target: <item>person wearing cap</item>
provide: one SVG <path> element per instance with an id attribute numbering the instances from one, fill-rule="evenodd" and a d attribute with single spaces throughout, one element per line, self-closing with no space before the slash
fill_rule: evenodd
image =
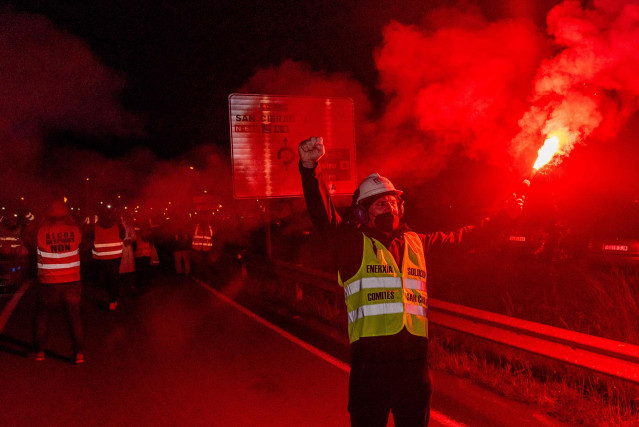
<path id="1" fill-rule="evenodd" d="M 390 180 L 376 173 L 365 178 L 353 195 L 352 209 L 357 225 L 342 221 L 333 203 L 321 173 L 316 173 L 316 169 L 325 151 L 322 137 L 312 137 L 299 143 L 300 169 L 305 200 L 315 228 L 328 234 L 335 264 L 338 271 L 338 282 L 344 289 L 348 315 L 348 330 L 351 353 L 351 365 L 348 408 L 352 426 L 385 426 L 391 411 L 396 426 L 425 426 L 429 421 L 431 388 L 427 363 L 428 339 L 426 258 L 431 252 L 443 247 L 475 242 L 489 235 L 497 225 L 520 215 L 524 200 L 513 197 L 506 205 L 507 209 L 491 219 L 484 220 L 477 226 L 467 226 L 453 232 L 415 233 L 403 222 L 404 208 L 401 191 L 395 188 Z"/>
<path id="2" fill-rule="evenodd" d="M 37 263 L 39 290 L 38 307 L 35 320 L 34 349 L 29 355 L 36 360 L 44 360 L 45 355 L 44 351 L 47 338 L 47 327 L 51 313 L 59 303 L 63 305 L 67 313 L 71 328 L 74 355 L 73 362 L 78 363 L 84 363 L 83 344 L 83 330 L 80 305 L 81 301 L 82 286 L 80 272 L 80 259 L 79 248 L 82 238 L 80 229 L 75 225 L 64 202 L 60 200 L 54 200 L 49 206 L 46 212 L 45 217 L 37 232 Z"/>

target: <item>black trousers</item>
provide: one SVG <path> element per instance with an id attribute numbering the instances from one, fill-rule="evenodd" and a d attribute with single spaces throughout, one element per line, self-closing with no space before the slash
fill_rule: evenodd
<path id="1" fill-rule="evenodd" d="M 394 422 L 397 427 L 422 427 L 428 425 L 430 413 L 431 384 L 426 357 L 419 360 L 374 362 L 368 361 L 353 361 L 349 380 L 349 400 L 348 409 L 350 413 L 352 427 L 385 427 L 388 421 L 389 413 L 393 413 Z"/>
<path id="2" fill-rule="evenodd" d="M 120 283 L 119 266 L 122 259 L 118 258 L 116 259 L 96 260 L 95 265 L 97 273 L 97 279 L 101 287 L 107 291 L 109 299 L 109 302 L 117 302 L 120 296 Z"/>
<path id="3" fill-rule="evenodd" d="M 38 301 L 35 319 L 34 338 L 35 351 L 44 351 L 48 335 L 48 324 L 51 313 L 59 308 L 64 309 L 69 323 L 70 331 L 73 342 L 74 352 L 81 352 L 83 349 L 83 328 L 81 314 L 81 302 L 82 286 L 81 282 L 73 282 L 69 283 L 58 283 L 54 284 L 38 283 Z"/>
<path id="4" fill-rule="evenodd" d="M 135 257 L 136 273 L 136 286 L 143 290 L 147 290 L 149 287 L 151 282 L 153 270 L 151 269 L 153 268 L 150 264 L 150 257 L 146 256 L 142 257 Z"/>

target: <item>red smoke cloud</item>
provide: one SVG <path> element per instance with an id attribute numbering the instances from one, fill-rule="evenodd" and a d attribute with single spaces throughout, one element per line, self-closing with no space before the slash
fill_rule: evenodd
<path id="1" fill-rule="evenodd" d="M 43 16 L 21 13 L 0 12 L 0 68 L 2 75 L 0 90 L 0 182 L 0 200 L 7 210 L 22 206 L 39 214 L 53 198 L 66 197 L 79 219 L 94 214 L 101 204 L 111 204 L 142 220 L 154 215 L 156 222 L 168 217 L 187 217 L 193 206 L 193 196 L 207 194 L 227 208 L 231 196 L 230 165 L 227 158 L 213 145 L 201 146 L 174 161 L 161 161 L 146 148 L 133 148 L 123 156 L 106 158 L 90 148 L 77 147 L 83 140 L 78 138 L 69 146 L 48 140 L 51 132 L 64 131 L 71 135 L 80 135 L 92 143 L 108 144 L 110 136 L 123 137 L 141 134 L 142 122 L 124 109 L 118 100 L 127 82 L 120 73 L 101 64 L 84 41 L 57 28 Z"/>
<path id="2" fill-rule="evenodd" d="M 389 174 L 404 174 L 413 179 L 422 180 L 432 177 L 445 168 L 451 156 L 461 155 L 498 164 L 511 163 L 507 151 L 508 144 L 517 129 L 517 121 L 527 106 L 525 99 L 531 88 L 531 80 L 546 50 L 546 45 L 542 34 L 529 20 L 517 19 L 488 23 L 475 8 L 469 7 L 464 10 L 446 9 L 438 10 L 427 17 L 422 27 L 408 26 L 393 21 L 384 28 L 384 41 L 375 54 L 376 62 L 380 75 L 379 86 L 391 101 L 381 121 L 375 124 L 371 132 L 376 142 L 376 157 L 387 160 L 379 167 Z M 408 162 L 399 158 L 416 160 Z"/>
<path id="3" fill-rule="evenodd" d="M 291 61 L 284 62 L 280 67 L 260 71 L 239 91 L 259 93 L 336 96 L 354 97 L 357 117 L 358 170 L 362 176 L 378 170 L 389 176 L 416 183 L 429 179 L 445 168 L 450 157 L 461 154 L 473 158 L 512 163 L 508 152 L 509 142 L 518 130 L 517 122 L 529 105 L 524 101 L 532 89 L 532 79 L 547 49 L 543 33 L 530 22 L 522 19 L 490 23 L 472 6 L 463 10 L 441 9 L 428 15 L 420 27 L 391 22 L 383 30 L 383 43 L 374 53 L 379 75 L 379 89 L 384 92 L 387 103 L 384 113 L 373 121 L 370 117 L 370 106 L 361 85 L 344 75 L 310 71 L 310 67 Z"/>
<path id="4" fill-rule="evenodd" d="M 125 79 L 114 71 L 99 63 L 85 42 L 57 28 L 43 16 L 21 13 L 1 13 L 0 18 L 0 64 L 3 73 L 2 98 L 0 109 L 5 125 L 11 124 L 13 132 L 22 127 L 32 129 L 37 125 L 42 129 L 68 129 L 94 135 L 103 133 L 125 135 L 135 130 L 135 120 L 131 115 L 124 113 L 117 98 L 125 85 Z"/>
<path id="5" fill-rule="evenodd" d="M 553 8 L 548 15 L 548 30 L 559 53 L 552 58 L 543 61 L 537 73 L 530 108 L 520 120 L 521 132 L 513 139 L 513 150 L 527 160 L 534 156 L 532 152 L 548 134 L 563 130 L 567 136 L 562 139 L 561 154 L 568 154 L 576 143 L 588 140 L 590 136 L 605 140 L 612 140 L 631 115 L 637 112 L 639 89 L 636 73 L 639 63 L 639 6 L 636 1 L 595 1 L 593 8 L 584 8 L 578 1 L 566 1 Z"/>
<path id="6" fill-rule="evenodd" d="M 446 169 L 451 161 L 463 157 L 514 171 L 523 176 L 529 173 L 547 133 L 560 126 L 565 127 L 571 137 L 563 141 L 563 153 L 568 153 L 575 143 L 593 137 L 612 139 L 637 110 L 638 81 L 634 75 L 639 61 L 639 13 L 636 1 L 598 1 L 586 9 L 578 1 L 567 1 L 557 5 L 548 14 L 547 34 L 527 19 L 503 19 L 490 22 L 472 5 L 438 9 L 427 15 L 419 26 L 392 21 L 383 28 L 383 40 L 373 54 L 379 75 L 378 88 L 385 94 L 385 108 L 372 120 L 369 115 L 369 103 L 359 95 L 363 92 L 357 83 L 343 76 L 311 71 L 309 67 L 288 61 L 276 68 L 259 71 L 243 89 L 248 92 L 306 94 L 354 96 L 359 113 L 356 136 L 360 177 L 376 170 L 410 184 L 425 182 Z"/>
<path id="7" fill-rule="evenodd" d="M 371 107 L 366 94 L 360 83 L 344 73 L 329 73 L 321 71 L 315 71 L 307 64 L 290 60 L 286 60 L 277 67 L 266 68 L 257 71 L 237 92 L 242 93 L 261 93 L 277 95 L 298 95 L 332 97 L 349 97 L 353 99 L 356 106 L 355 111 L 355 123 L 363 123 L 370 112 Z"/>
<path id="8" fill-rule="evenodd" d="M 0 200 L 11 201 L 23 196 L 30 202 L 45 203 L 55 195 L 68 194 L 69 188 L 80 185 L 85 179 L 87 168 L 95 175 L 97 167 L 104 171 L 103 159 L 61 148 L 56 150 L 53 158 L 46 152 L 43 140 L 49 131 L 66 130 L 90 136 L 117 135 L 123 136 L 138 132 L 141 126 L 134 116 L 124 111 L 117 98 L 125 85 L 124 77 L 99 63 L 86 43 L 56 27 L 43 16 L 21 13 L 2 12 L 0 16 L 0 69 L 3 75 L 0 90 L 0 156 L 2 163 L 0 170 Z M 115 171 L 105 175 L 115 176 Z"/>

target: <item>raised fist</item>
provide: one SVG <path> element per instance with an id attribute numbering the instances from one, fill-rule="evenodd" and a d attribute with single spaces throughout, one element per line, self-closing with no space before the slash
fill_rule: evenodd
<path id="1" fill-rule="evenodd" d="M 298 149 L 299 155 L 303 166 L 307 168 L 314 168 L 319 160 L 325 153 L 325 149 L 322 137 L 311 137 L 299 143 Z"/>
<path id="2" fill-rule="evenodd" d="M 525 198 L 525 195 L 519 195 L 514 193 L 505 201 L 504 208 L 509 217 L 514 220 L 518 218 L 521 214 L 523 210 Z"/>

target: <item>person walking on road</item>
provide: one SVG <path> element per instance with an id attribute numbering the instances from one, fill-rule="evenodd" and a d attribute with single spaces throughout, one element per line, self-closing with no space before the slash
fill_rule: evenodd
<path id="1" fill-rule="evenodd" d="M 123 212 L 120 212 L 119 216 L 119 220 L 125 231 L 125 236 L 123 241 L 122 254 L 119 269 L 121 288 L 124 288 L 124 292 L 128 291 L 135 295 L 137 292 L 135 281 L 135 271 L 136 267 L 135 260 L 135 249 L 134 244 L 137 238 L 134 226 L 130 217 Z"/>
<path id="2" fill-rule="evenodd" d="M 37 232 L 38 305 L 35 318 L 34 339 L 34 348 L 29 356 L 39 361 L 44 360 L 45 356 L 44 350 L 47 338 L 47 328 L 50 315 L 58 305 L 63 304 L 70 323 L 73 344 L 74 360 L 75 364 L 84 362 L 83 345 L 83 329 L 81 315 L 81 302 L 82 286 L 80 274 L 80 259 L 79 248 L 82 238 L 81 231 L 74 223 L 68 212 L 65 203 L 59 200 L 55 200 L 49 206 L 44 220 Z"/>
<path id="3" fill-rule="evenodd" d="M 190 231 L 189 232 L 190 226 L 186 220 L 178 221 L 178 223 L 174 235 L 173 243 L 174 263 L 175 270 L 177 274 L 181 274 L 190 275 L 191 271 L 191 254 L 190 254 L 192 243 L 192 237 Z"/>
<path id="4" fill-rule="evenodd" d="M 390 180 L 378 174 L 371 174 L 363 180 L 353 196 L 352 209 L 357 225 L 343 222 L 334 206 L 321 173 L 316 173 L 316 168 L 325 152 L 322 137 L 312 137 L 299 143 L 300 170 L 305 201 L 315 228 L 327 234 L 329 241 L 327 249 L 332 255 L 338 271 L 338 282 L 343 287 L 348 313 L 348 330 L 351 353 L 351 365 L 348 408 L 352 426 L 373 427 L 386 425 L 391 411 L 396 427 L 426 426 L 429 420 L 431 387 L 427 363 L 428 339 L 426 258 L 431 252 L 443 247 L 477 242 L 495 234 L 496 230 L 521 214 L 524 200 L 513 195 L 507 202 L 504 210 L 492 218 L 483 220 L 478 226 L 467 226 L 452 232 L 416 233 L 405 224 L 402 191 L 395 188 Z"/>
<path id="5" fill-rule="evenodd" d="M 196 273 L 203 272 L 207 263 L 210 258 L 211 250 L 213 246 L 213 228 L 210 223 L 207 213 L 201 211 L 192 237 L 192 242 L 191 246 L 193 251 L 192 256 L 193 267 L 196 269 Z"/>
<path id="6" fill-rule="evenodd" d="M 96 267 L 98 280 L 107 291 L 109 300 L 108 307 L 110 311 L 116 310 L 120 293 L 119 269 L 123 250 L 123 241 L 125 237 L 125 233 L 124 228 L 120 222 L 116 220 L 115 212 L 107 206 L 101 209 L 97 222 L 93 228 L 93 245 L 92 254 Z"/>
<path id="7" fill-rule="evenodd" d="M 150 287 L 152 271 L 151 262 L 151 257 L 153 245 L 152 232 L 151 227 L 148 221 L 144 221 L 140 227 L 135 229 L 136 233 L 135 250 L 136 287 L 142 291 L 146 291 Z"/>

